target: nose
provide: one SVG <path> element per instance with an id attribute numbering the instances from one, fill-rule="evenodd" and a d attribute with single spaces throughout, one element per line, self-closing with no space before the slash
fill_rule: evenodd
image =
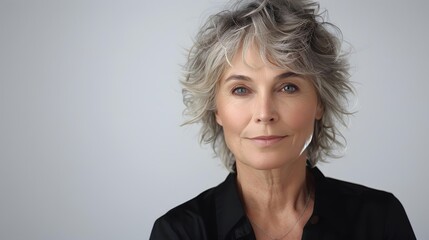
<path id="1" fill-rule="evenodd" d="M 256 123 L 260 123 L 267 124 L 276 122 L 279 118 L 276 105 L 275 106 L 275 102 L 270 95 L 266 95 L 264 96 L 260 96 L 256 101 L 254 109 L 254 119 Z"/>

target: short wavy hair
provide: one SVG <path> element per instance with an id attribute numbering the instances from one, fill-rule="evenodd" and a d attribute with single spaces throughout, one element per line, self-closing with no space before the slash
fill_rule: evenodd
<path id="1" fill-rule="evenodd" d="M 342 38 L 341 31 L 334 25 L 324 20 L 325 12 L 320 12 L 318 3 L 302 0 L 256 0 L 252 1 L 237 1 L 225 10 L 209 17 L 198 33 L 193 46 L 189 49 L 187 61 L 184 67 L 184 75 L 181 81 L 182 86 L 183 100 L 185 107 L 184 114 L 189 117 L 184 124 L 201 123 L 200 136 L 200 143 L 211 144 L 216 156 L 220 157 L 228 171 L 235 171 L 235 158 L 227 146 L 225 141 L 222 127 L 216 121 L 215 114 L 216 110 L 215 97 L 219 80 L 240 47 L 245 51 L 251 44 L 257 44 L 261 57 L 265 61 L 303 75 L 309 76 L 315 86 L 320 101 L 324 109 L 323 117 L 315 122 L 312 140 L 307 148 L 308 159 L 313 167 L 319 161 L 323 161 L 328 157 L 337 157 L 337 149 L 345 147 L 346 142 L 337 125 L 346 125 L 347 116 L 351 114 L 347 109 L 350 93 L 354 93 L 353 87 L 349 79 L 349 67 L 346 56 L 341 49 Z"/>

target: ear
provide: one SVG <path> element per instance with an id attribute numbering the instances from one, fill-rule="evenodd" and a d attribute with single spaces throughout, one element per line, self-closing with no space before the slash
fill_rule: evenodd
<path id="1" fill-rule="evenodd" d="M 219 115 L 217 110 L 216 109 L 215 114 L 216 122 L 221 126 L 223 126 L 221 117 Z"/>
<path id="2" fill-rule="evenodd" d="M 324 112 L 324 107 L 319 100 L 316 111 L 316 117 L 315 115 L 316 120 L 320 120 L 323 116 Z"/>

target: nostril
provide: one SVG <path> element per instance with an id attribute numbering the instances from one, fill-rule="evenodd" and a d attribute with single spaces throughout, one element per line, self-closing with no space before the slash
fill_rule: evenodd
<path id="1" fill-rule="evenodd" d="M 260 118 L 256 118 L 256 122 L 260 123 L 263 122 L 267 123 L 270 122 L 274 122 L 276 121 L 276 117 L 258 117 Z"/>

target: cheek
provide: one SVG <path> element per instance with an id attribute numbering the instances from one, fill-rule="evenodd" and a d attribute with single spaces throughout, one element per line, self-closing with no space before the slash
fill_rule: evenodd
<path id="1" fill-rule="evenodd" d="M 240 137 L 244 127 L 243 126 L 241 118 L 240 120 L 241 114 L 237 111 L 232 110 L 234 109 L 229 109 L 224 107 L 222 110 L 218 111 L 217 115 L 217 119 L 218 123 L 222 126 L 224 136 L 223 136 L 227 146 L 233 154 L 237 154 L 237 151 L 240 147 Z"/>
<path id="2" fill-rule="evenodd" d="M 244 115 L 242 112 L 238 111 L 236 107 L 231 107 L 223 106 L 222 109 L 217 111 L 216 118 L 217 122 L 222 126 L 225 133 L 225 135 L 230 133 L 231 132 L 236 132 L 234 133 L 240 132 L 243 127 L 244 119 Z"/>
<path id="3" fill-rule="evenodd" d="M 286 116 L 286 120 L 291 128 L 298 130 L 301 130 L 308 129 L 309 131 L 313 129 L 315 120 L 316 120 L 316 108 L 311 106 L 297 106 L 294 108 L 289 110 Z"/>

